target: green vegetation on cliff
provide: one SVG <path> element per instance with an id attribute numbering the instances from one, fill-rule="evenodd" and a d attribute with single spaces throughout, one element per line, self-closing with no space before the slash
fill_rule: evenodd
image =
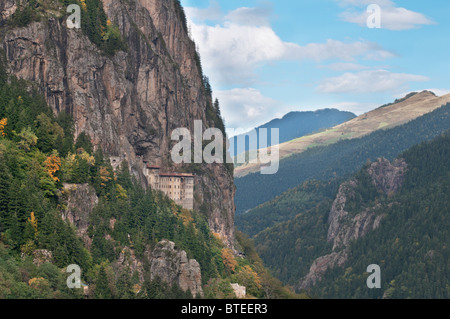
<path id="1" fill-rule="evenodd" d="M 196 259 L 200 266 L 205 298 L 233 297 L 229 283 L 238 283 L 248 287 L 248 294 L 256 297 L 279 296 L 296 296 L 284 288 L 267 273 L 260 262 L 254 262 L 248 258 L 238 257 L 211 231 L 203 214 L 181 208 L 158 191 L 147 190 L 131 175 L 126 161 L 116 172 L 99 149 L 94 148 L 88 135 L 83 133 L 74 139 L 72 118 L 64 113 L 55 116 L 43 98 L 29 83 L 7 75 L 2 63 L 0 65 L 0 298 L 83 298 L 81 290 L 69 290 L 65 284 L 67 277 L 63 270 L 71 264 L 78 264 L 82 270 L 82 283 L 89 285 L 89 298 L 191 298 L 189 291 L 184 293 L 176 283 L 165 283 L 158 277 L 151 279 L 149 265 L 145 263 L 144 255 L 163 239 L 174 241 L 177 249 L 186 251 L 188 259 Z M 62 218 L 67 209 L 67 185 L 87 185 L 94 190 L 98 203 L 87 218 L 88 227 L 86 234 L 89 245 L 77 235 L 76 225 Z M 138 273 L 115 267 L 119 256 L 127 249 L 131 250 L 138 260 L 143 261 L 143 280 L 139 279 Z M 50 253 L 50 257 L 40 262 L 35 261 L 38 251 Z M 250 246 L 241 239 L 242 244 L 247 252 Z"/>

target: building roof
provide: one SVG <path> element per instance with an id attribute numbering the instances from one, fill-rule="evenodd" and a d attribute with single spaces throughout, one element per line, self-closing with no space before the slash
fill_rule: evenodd
<path id="1" fill-rule="evenodd" d="M 164 177 L 195 177 L 195 175 L 184 173 L 179 173 L 173 172 L 175 173 L 160 173 L 159 176 Z M 147 164 L 147 168 L 150 169 L 161 169 L 161 167 L 159 166 Z"/>
<path id="2" fill-rule="evenodd" d="M 182 173 L 160 173 L 159 176 L 164 177 L 193 177 L 191 178 L 195 177 L 195 175 Z"/>

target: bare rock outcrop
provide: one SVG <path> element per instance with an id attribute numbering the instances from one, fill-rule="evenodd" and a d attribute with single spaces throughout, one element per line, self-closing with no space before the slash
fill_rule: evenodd
<path id="1" fill-rule="evenodd" d="M 236 283 L 232 283 L 231 286 L 233 290 L 236 297 L 236 298 L 240 299 L 244 299 L 246 296 L 246 287 L 244 286 L 242 286 Z"/>
<path id="2" fill-rule="evenodd" d="M 17 10 L 17 5 L 14 0 L 4 0 L 0 2 L 0 26 L 4 24 L 9 17 Z"/>
<path id="3" fill-rule="evenodd" d="M 336 267 L 343 267 L 348 259 L 350 243 L 363 237 L 379 227 L 384 215 L 379 212 L 381 204 L 377 201 L 369 207 L 360 207 L 357 211 L 350 214 L 346 209 L 346 203 L 355 197 L 355 193 L 359 182 L 357 179 L 351 179 L 339 185 L 340 186 L 330 211 L 328 221 L 329 226 L 327 236 L 327 240 L 333 244 L 331 253 L 316 259 L 311 266 L 308 274 L 300 280 L 298 288 L 303 290 L 312 287 L 319 281 L 327 270 Z M 391 196 L 398 192 L 403 182 L 407 167 L 406 162 L 402 159 L 397 159 L 391 163 L 388 159 L 380 158 L 375 162 L 370 164 L 367 171 L 371 178 L 371 182 L 379 192 Z"/>
<path id="4" fill-rule="evenodd" d="M 132 248 L 124 247 L 120 253 L 118 259 L 114 262 L 113 267 L 117 275 L 126 270 L 132 275 L 137 273 L 140 287 L 144 282 L 144 278 L 152 280 L 158 277 L 162 281 L 171 285 L 176 284 L 185 292 L 189 290 L 194 297 L 198 295 L 203 295 L 200 264 L 194 259 L 188 259 L 186 252 L 176 247 L 175 243 L 168 240 L 162 240 L 156 244 L 154 248 L 147 247 L 142 258 L 138 258 Z M 149 265 L 148 269 L 145 265 Z"/>
<path id="5" fill-rule="evenodd" d="M 34 264 L 39 267 L 40 266 L 45 263 L 52 263 L 53 261 L 53 255 L 51 251 L 44 249 L 40 249 L 32 251 L 33 263 Z"/>
<path id="6" fill-rule="evenodd" d="M 397 192 L 402 184 L 404 179 L 404 175 L 407 168 L 407 164 L 404 159 L 395 159 L 392 163 L 388 160 L 384 158 L 379 158 L 376 162 L 372 163 L 368 169 L 368 172 L 372 178 L 373 183 L 377 189 L 379 191 L 391 196 Z"/>
<path id="7" fill-rule="evenodd" d="M 167 240 L 163 240 L 156 245 L 151 254 L 150 261 L 151 280 L 158 276 L 163 281 L 169 283 L 177 283 L 183 291 L 190 290 L 194 297 L 198 294 L 203 295 L 201 279 L 201 272 L 199 263 L 194 259 L 188 259 L 185 251 L 180 250 L 175 248 L 175 243 Z"/>
<path id="8" fill-rule="evenodd" d="M 71 184 L 65 183 L 62 196 L 65 201 L 66 207 L 62 214 L 63 220 L 69 222 L 75 226 L 77 230 L 77 234 L 83 241 L 87 248 L 91 247 L 92 239 L 88 236 L 87 232 L 89 225 L 89 219 L 91 213 L 98 203 L 98 198 L 94 188 L 88 184 Z"/>
<path id="9" fill-rule="evenodd" d="M 342 267 L 345 263 L 347 261 L 348 255 L 347 251 L 343 250 L 339 252 L 333 252 L 330 254 L 320 257 L 315 260 L 310 268 L 309 272 L 300 282 L 297 289 L 305 290 L 315 285 L 320 280 L 327 270 L 336 267 Z"/>

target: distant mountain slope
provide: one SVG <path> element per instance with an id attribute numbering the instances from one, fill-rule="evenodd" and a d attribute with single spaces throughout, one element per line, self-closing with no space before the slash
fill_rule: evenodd
<path id="1" fill-rule="evenodd" d="M 324 191 L 326 183 L 311 182 L 311 194 L 318 199 L 311 209 L 302 210 L 304 203 L 292 201 L 291 210 L 298 208 L 298 214 L 289 220 L 266 229 L 254 237 L 257 250 L 266 265 L 272 270 L 273 274 L 285 282 L 307 290 L 313 295 L 322 298 L 450 298 L 448 283 L 450 279 L 450 217 L 450 130 L 429 142 L 413 146 L 391 163 L 383 158 L 368 164 L 342 184 L 332 199 Z M 381 268 L 381 289 L 368 289 L 366 285 L 366 267 L 377 263 Z M 286 210 L 287 205 L 280 200 L 280 209 Z M 306 188 L 298 188 L 299 193 Z M 272 202 L 272 209 L 277 206 Z"/>
<path id="2" fill-rule="evenodd" d="M 345 206 L 346 210 L 354 204 L 358 204 L 354 214 L 361 215 L 361 206 L 379 205 L 381 207 L 374 211 L 381 220 L 375 229 L 366 234 L 358 236 L 347 244 L 348 260 L 340 267 L 330 267 L 312 289 L 314 294 L 326 298 L 411 298 L 415 299 L 431 298 L 448 299 L 450 295 L 449 283 L 450 279 L 450 196 L 450 133 L 440 137 L 431 142 L 415 146 L 400 156 L 408 166 L 398 194 L 386 197 L 385 193 L 376 193 L 362 202 L 352 199 Z M 381 269 L 381 289 L 366 289 L 365 284 L 367 276 L 366 269 L 369 264 L 378 264 Z"/>
<path id="3" fill-rule="evenodd" d="M 373 159 L 381 156 L 391 160 L 413 145 L 433 138 L 450 128 L 450 102 L 432 112 L 424 115 L 408 123 L 386 130 L 379 130 L 361 138 L 345 140 L 327 146 L 315 147 L 299 154 L 293 155 L 281 161 L 278 173 L 273 175 L 250 174 L 244 177 L 235 179 L 237 190 L 235 201 L 237 208 L 237 214 L 241 214 L 248 210 L 272 199 L 291 188 L 295 187 L 310 179 L 328 180 L 333 177 L 345 176 L 358 170 L 369 158 Z"/>
<path id="4" fill-rule="evenodd" d="M 321 109 L 323 110 L 299 112 L 290 112 L 280 119 L 274 119 L 267 123 L 256 128 L 257 133 L 262 128 L 266 128 L 268 131 L 268 146 L 271 146 L 270 139 L 270 130 L 273 128 L 279 128 L 279 143 L 283 143 L 305 135 L 320 131 L 334 126 L 343 123 L 356 117 L 356 115 L 350 112 L 342 111 L 335 109 Z M 246 145 L 238 145 L 235 143 L 236 147 L 235 151 L 232 155 L 255 149 L 247 142 Z M 244 136 L 246 134 L 242 134 L 236 137 L 230 138 L 236 141 L 238 137 Z M 259 133 L 258 135 L 258 143 L 259 141 Z"/>
<path id="5" fill-rule="evenodd" d="M 385 105 L 344 123 L 322 132 L 306 136 L 280 144 L 280 157 L 281 159 L 303 152 L 309 148 L 316 146 L 332 144 L 340 140 L 358 138 L 364 136 L 380 129 L 388 129 L 405 123 L 434 110 L 450 101 L 450 94 L 439 97 L 433 93 L 428 91 L 423 91 L 419 93 L 412 93 L 390 104 Z M 259 172 L 260 168 L 259 162 L 255 164 L 247 164 L 236 167 L 234 173 L 237 178 L 242 177 L 250 173 Z"/>

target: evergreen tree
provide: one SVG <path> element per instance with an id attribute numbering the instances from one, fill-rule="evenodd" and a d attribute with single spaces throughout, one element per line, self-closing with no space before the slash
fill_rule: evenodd
<path id="1" fill-rule="evenodd" d="M 11 181 L 11 175 L 9 172 L 9 170 L 4 161 L 4 159 L 0 153 L 0 234 L 4 231 L 10 226 L 9 209 L 9 189 Z"/>
<path id="2" fill-rule="evenodd" d="M 104 266 L 102 265 L 99 270 L 95 284 L 94 298 L 99 299 L 112 299 L 112 294 L 111 290 L 109 286 L 109 281 Z"/>

